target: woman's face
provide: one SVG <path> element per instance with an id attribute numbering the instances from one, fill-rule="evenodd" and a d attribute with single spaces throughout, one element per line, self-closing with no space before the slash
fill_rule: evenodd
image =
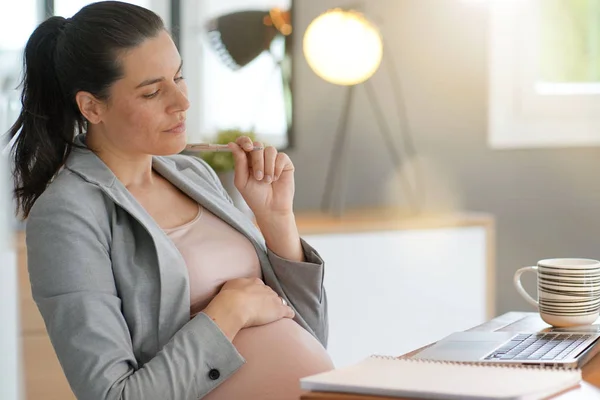
<path id="1" fill-rule="evenodd" d="M 141 45 L 122 54 L 119 60 L 124 73 L 123 78 L 115 82 L 110 89 L 110 97 L 102 114 L 102 145 L 108 145 L 111 149 L 133 155 L 166 155 L 180 153 L 186 146 L 186 131 L 185 127 L 186 111 L 190 106 L 187 96 L 187 87 L 182 76 L 182 62 L 176 47 L 166 31 L 162 31 L 158 36 L 144 41 Z"/>

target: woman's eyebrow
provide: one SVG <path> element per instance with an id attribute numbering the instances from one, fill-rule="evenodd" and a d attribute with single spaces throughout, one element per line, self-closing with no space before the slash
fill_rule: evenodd
<path id="1" fill-rule="evenodd" d="M 165 80 L 164 76 L 159 78 L 153 78 L 145 80 L 138 85 L 137 84 L 136 89 L 149 85 L 160 82 Z M 183 65 L 183 61 L 182 59 L 179 67 L 175 75 L 177 75 L 181 70 Z"/>

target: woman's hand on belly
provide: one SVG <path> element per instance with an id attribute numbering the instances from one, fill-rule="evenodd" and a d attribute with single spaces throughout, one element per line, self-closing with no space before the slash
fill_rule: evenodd
<path id="1" fill-rule="evenodd" d="M 258 278 L 240 278 L 226 282 L 219 292 L 203 311 L 218 325 L 230 341 L 236 336 L 240 329 L 268 324 L 283 318 L 294 318 L 294 311 L 288 306 L 283 304 L 281 298 Z"/>

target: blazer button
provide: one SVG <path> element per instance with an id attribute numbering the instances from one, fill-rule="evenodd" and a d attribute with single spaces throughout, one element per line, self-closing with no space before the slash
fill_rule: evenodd
<path id="1" fill-rule="evenodd" d="M 219 370 L 215 369 L 211 369 L 208 375 L 211 380 L 215 380 L 219 379 L 220 375 L 220 374 Z"/>

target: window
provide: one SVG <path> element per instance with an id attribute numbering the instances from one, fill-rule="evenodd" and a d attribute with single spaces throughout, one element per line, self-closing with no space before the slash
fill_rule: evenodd
<path id="1" fill-rule="evenodd" d="M 21 0 L 0 5 L 0 134 L 4 134 L 16 120 L 20 111 L 20 94 L 17 88 L 21 77 L 22 59 L 22 51 L 27 40 L 39 21 L 38 0 Z M 16 14 L 20 17 L 15 18 Z"/>
<path id="2" fill-rule="evenodd" d="M 291 55 L 288 41 L 282 36 L 276 36 L 267 49 L 246 65 L 238 69 L 230 68 L 220 55 L 221 51 L 211 44 L 211 33 L 206 32 L 207 25 L 212 19 L 235 12 L 259 10 L 265 11 L 276 7 L 283 10 L 290 10 L 293 0 L 182 0 L 182 53 L 191 106 L 187 116 L 189 141 L 194 142 L 212 140 L 220 130 L 237 129 L 254 131 L 259 139 L 278 148 L 286 148 L 289 144 L 288 137 L 292 116 L 290 71 L 291 67 Z M 240 37 L 235 46 L 244 46 L 251 41 Z"/>
<path id="3" fill-rule="evenodd" d="M 540 8 L 539 73 L 538 92 L 553 94 L 600 93 L 600 0 L 545 0 L 539 4 Z"/>
<path id="4" fill-rule="evenodd" d="M 600 145 L 600 0 L 492 0 L 490 20 L 490 59 L 489 124 L 489 143 L 494 148 L 525 148 Z"/>

